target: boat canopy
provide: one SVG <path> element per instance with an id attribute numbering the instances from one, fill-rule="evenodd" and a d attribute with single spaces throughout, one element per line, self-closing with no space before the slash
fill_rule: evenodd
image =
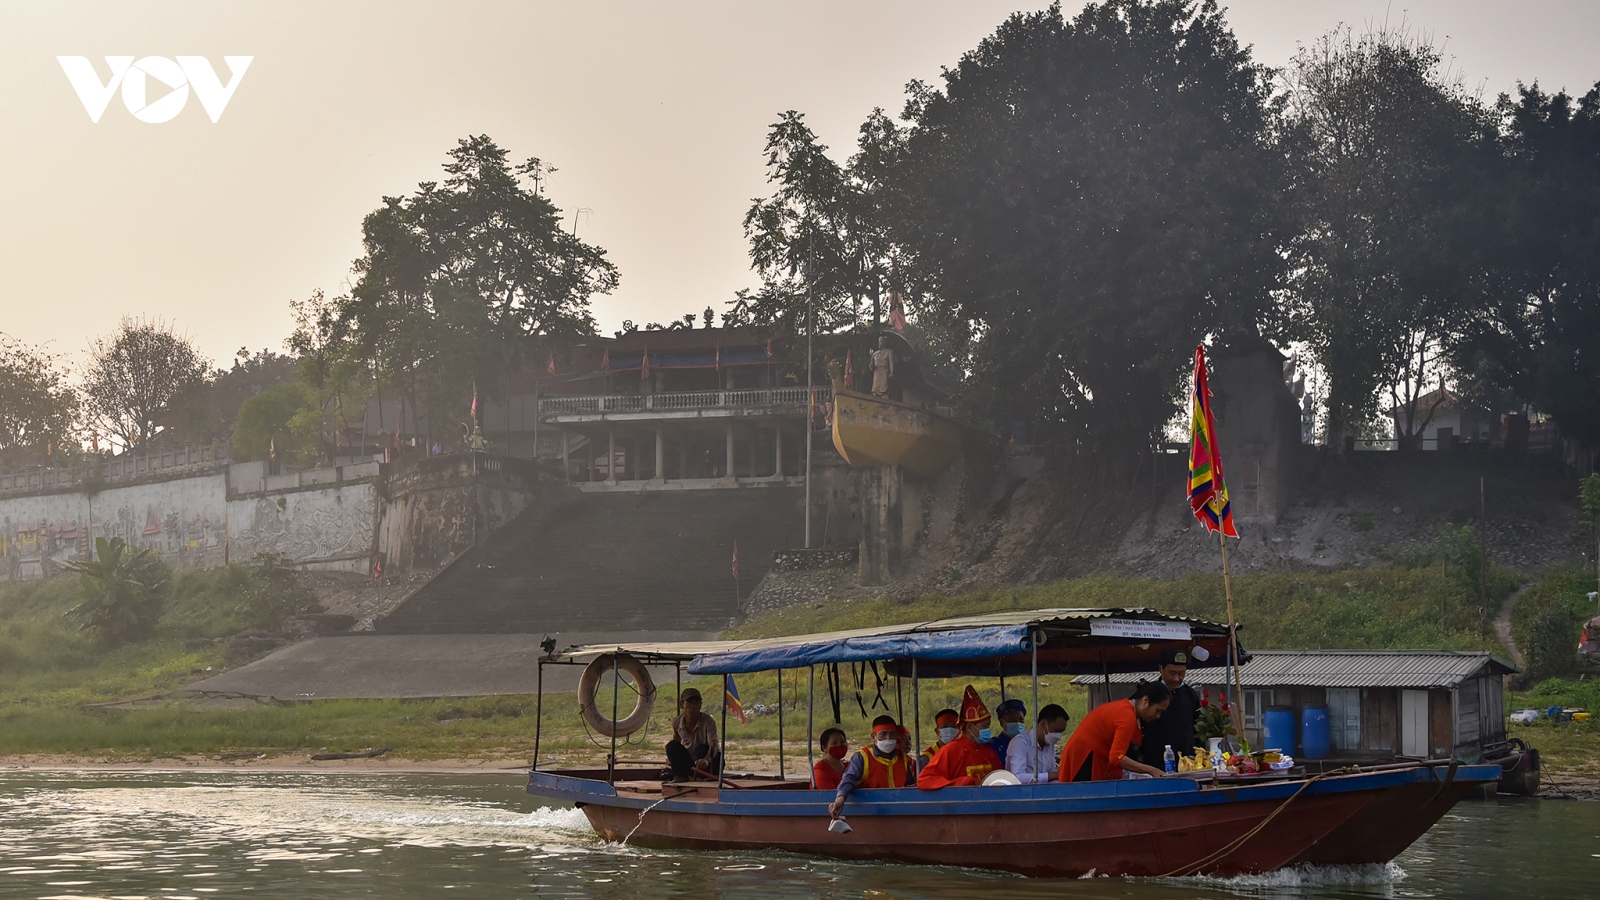
<path id="1" fill-rule="evenodd" d="M 688 661 L 691 675 L 739 674 L 829 664 L 875 661 L 887 663 L 890 673 L 926 677 L 1021 675 L 1033 671 L 1035 641 L 1038 645 L 1037 664 L 1040 674 L 1107 674 L 1153 670 L 1166 650 L 1203 648 L 1207 660 L 1192 659 L 1192 668 L 1226 665 L 1226 625 L 1145 608 L 1059 609 L 1009 611 L 826 633 L 740 641 L 642 642 L 575 647 L 554 655 L 551 661 L 576 662 L 613 652 L 625 652 L 646 662 L 677 663 Z"/>

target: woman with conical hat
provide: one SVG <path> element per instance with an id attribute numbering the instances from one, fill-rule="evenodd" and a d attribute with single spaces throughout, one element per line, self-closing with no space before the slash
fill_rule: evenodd
<path id="1" fill-rule="evenodd" d="M 961 705 L 961 730 L 955 739 L 940 748 L 929 763 L 917 776 L 917 788 L 931 790 L 949 786 L 978 786 L 990 772 L 1001 768 L 1001 761 L 989 745 L 991 714 L 973 687 L 967 685 Z"/>

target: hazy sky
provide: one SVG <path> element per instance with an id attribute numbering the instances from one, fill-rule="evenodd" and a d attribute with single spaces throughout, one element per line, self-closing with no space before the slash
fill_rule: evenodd
<path id="1" fill-rule="evenodd" d="M 122 314 L 164 317 L 223 365 L 240 346 L 279 350 L 290 329 L 288 301 L 319 289 L 341 292 L 359 248 L 359 220 L 382 200 L 439 177 L 446 150 L 467 134 L 488 133 L 517 160 L 535 155 L 558 167 L 547 193 L 571 217 L 580 207 L 579 235 L 606 248 L 623 275 L 621 289 L 594 305 L 601 327 L 671 318 L 724 304 L 739 287 L 754 286 L 739 222 L 751 199 L 767 190 L 761 150 L 767 128 L 781 110 L 797 108 L 841 158 L 853 144 L 856 128 L 875 105 L 899 111 L 908 79 L 932 79 L 1021 5 L 1017 1 L 625 3 L 365 2 L 330 2 L 0 3 L 0 331 L 78 358 L 91 337 L 111 331 Z M 1582 91 L 1599 79 L 1600 2 L 1589 0 L 1324 0 L 1238 0 L 1227 5 L 1235 32 L 1268 65 L 1282 65 L 1301 44 L 1338 25 L 1405 21 L 1433 36 L 1471 83 L 1492 96 L 1523 80 Z M 117 96 L 93 125 L 55 57 L 87 55 L 105 78 L 105 56 L 206 56 L 225 82 L 224 54 L 255 57 L 220 120 L 213 125 L 194 96 L 170 123 L 140 123 Z"/>

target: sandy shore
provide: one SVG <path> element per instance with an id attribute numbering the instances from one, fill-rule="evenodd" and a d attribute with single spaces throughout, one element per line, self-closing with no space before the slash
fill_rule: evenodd
<path id="1" fill-rule="evenodd" d="M 467 759 L 411 759 L 390 755 L 372 758 L 312 761 L 306 753 L 276 755 L 241 756 L 206 754 L 154 758 L 88 757 L 57 754 L 35 754 L 0 757 L 0 771 L 87 771 L 106 772 L 121 771 L 144 772 L 172 771 L 329 772 L 380 772 L 400 774 L 465 774 L 502 776 L 514 780 L 525 779 L 528 766 L 528 758 L 511 756 Z"/>

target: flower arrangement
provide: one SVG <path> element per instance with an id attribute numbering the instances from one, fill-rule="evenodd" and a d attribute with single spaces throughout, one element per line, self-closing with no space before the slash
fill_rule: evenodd
<path id="1" fill-rule="evenodd" d="M 1195 734 L 1198 739 L 1225 738 L 1238 735 L 1231 716 L 1231 707 L 1225 693 L 1221 693 L 1218 704 L 1212 705 L 1208 689 L 1202 692 L 1201 705 L 1196 717 Z"/>

